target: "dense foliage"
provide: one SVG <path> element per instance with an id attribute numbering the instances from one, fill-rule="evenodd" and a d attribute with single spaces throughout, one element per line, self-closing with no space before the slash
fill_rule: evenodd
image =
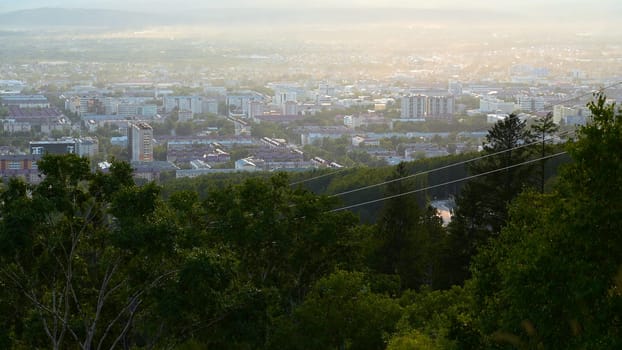
<path id="1" fill-rule="evenodd" d="M 0 192 L 0 348 L 15 349 L 167 349 L 497 349 L 510 348 L 597 349 L 622 348 L 622 271 L 622 241 L 618 235 L 622 222 L 622 113 L 600 95 L 590 105 L 594 121 L 578 131 L 576 140 L 565 146 L 573 161 L 564 166 L 556 180 L 545 185 L 543 156 L 558 151 L 543 142 L 556 130 L 544 120 L 531 130 L 515 116 L 497 124 L 490 132 L 479 159 L 465 167 L 469 157 L 401 164 L 393 169 L 351 169 L 312 181 L 309 190 L 282 174 L 234 179 L 206 178 L 169 184 L 164 189 L 152 183 L 135 186 L 128 163 L 115 162 L 108 173 L 91 173 L 88 160 L 72 156 L 46 156 L 38 165 L 45 177 L 35 186 L 13 179 Z M 427 203 L 431 191 L 403 195 L 415 188 L 434 186 L 468 175 L 473 178 L 465 185 L 432 192 L 441 195 L 460 191 L 453 223 L 447 229 Z M 340 209 L 343 205 L 367 199 L 368 193 L 351 197 L 334 195 L 384 180 L 385 186 L 372 189 L 371 198 L 388 197 L 381 203 L 356 213 Z M 451 168 L 422 176 L 410 175 L 464 160 L 453 179 Z"/>

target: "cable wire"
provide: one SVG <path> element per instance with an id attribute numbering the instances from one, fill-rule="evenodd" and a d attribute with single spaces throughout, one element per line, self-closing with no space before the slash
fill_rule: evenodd
<path id="1" fill-rule="evenodd" d="M 591 95 L 592 95 L 597 91 L 603 92 L 604 91 L 608 89 L 610 89 L 619 85 L 622 85 L 622 81 L 621 81 L 605 86 L 597 90 L 586 93 L 576 96 L 575 97 L 560 101 L 554 104 L 553 103 L 549 103 L 548 105 L 549 106 L 545 105 L 546 107 L 550 107 L 568 102 L 585 97 Z"/>
<path id="2" fill-rule="evenodd" d="M 516 167 L 537 162 L 543 160 L 563 155 L 568 153 L 564 151 L 555 154 L 546 156 L 505 167 L 489 171 L 474 175 L 469 176 L 459 179 L 450 181 L 440 184 L 429 186 L 419 189 L 409 191 L 368 201 L 339 208 L 328 211 L 329 212 L 335 212 L 349 209 L 395 198 L 428 190 L 431 189 L 469 180 L 475 178 L 491 174 Z"/>
<path id="3" fill-rule="evenodd" d="M 539 140 L 531 143 L 526 144 L 481 156 L 467 160 L 454 163 L 436 168 L 420 172 L 402 177 L 394 179 L 389 180 L 355 189 L 350 190 L 331 195 L 328 197 L 337 197 L 380 186 L 403 180 L 422 175 L 426 175 L 435 172 L 451 168 L 457 166 L 466 164 L 490 157 L 505 153 L 513 150 L 531 146 L 542 143 L 543 140 Z M 560 133 L 557 137 L 570 133 L 574 133 L 574 131 L 567 131 Z M 555 137 L 551 137 L 544 140 L 544 141 L 552 140 Z"/>
<path id="4" fill-rule="evenodd" d="M 554 102 L 550 102 L 544 105 L 543 106 L 543 111 L 551 111 L 551 107 L 564 104 L 578 99 L 592 95 L 597 91 L 603 92 L 608 89 L 610 89 L 619 85 L 622 85 L 622 81 L 618 81 L 620 82 L 613 83 L 609 85 L 602 87 L 597 90 L 593 90 L 589 92 L 585 93 L 562 100 Z M 521 116 L 518 114 L 512 114 L 508 117 L 511 119 L 515 118 L 519 118 Z M 470 131 L 473 132 L 475 131 Z"/>
<path id="5" fill-rule="evenodd" d="M 567 99 L 544 105 L 545 110 L 551 107 L 573 101 L 594 94 L 594 90 L 590 92 L 581 94 Z M 336 171 L 310 178 L 290 183 L 290 186 L 293 186 L 340 173 L 351 168 L 345 168 Z M 403 179 L 421 174 L 425 174 L 433 171 L 442 170 L 452 166 L 461 165 L 468 162 L 494 155 L 494 154 L 484 156 L 464 162 L 460 162 L 437 169 L 426 172 L 415 174 L 402 178 Z M 369 188 L 377 187 L 381 185 L 371 185 L 355 190 L 347 191 L 329 196 L 332 197 L 340 196 Z M 621 81 L 605 86 L 596 91 L 604 91 L 622 84 L 622 80 Z M 519 118 L 519 114 L 514 114 L 509 117 L 512 118 Z M 395 179 L 384 183 L 383 184 L 401 180 L 399 179 Z M 465 132 L 475 132 L 474 130 Z M 537 143 L 541 143 L 540 139 Z"/>
<path id="6" fill-rule="evenodd" d="M 294 182 L 290 183 L 290 186 L 294 186 L 299 184 L 311 181 L 325 177 L 337 174 L 343 172 L 347 170 L 351 170 L 353 168 L 344 168 L 335 171 L 320 175 L 310 178 Z"/>

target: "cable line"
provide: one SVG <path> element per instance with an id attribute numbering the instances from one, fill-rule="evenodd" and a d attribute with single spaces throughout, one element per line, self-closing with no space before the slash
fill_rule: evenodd
<path id="1" fill-rule="evenodd" d="M 543 142 L 543 140 L 539 140 L 530 143 L 499 151 L 474 158 L 467 160 L 458 162 L 432 169 L 420 172 L 402 177 L 385 181 L 355 189 L 350 190 L 331 195 L 328 197 L 337 197 L 380 186 L 391 183 L 422 175 L 424 175 L 458 166 L 501 154 L 514 150 L 539 144 Z M 573 131 L 567 131 L 560 133 L 557 137 L 561 136 L 565 134 L 575 132 Z M 545 142 L 552 139 L 555 137 L 545 138 Z"/>
<path id="2" fill-rule="evenodd" d="M 593 94 L 595 91 L 590 91 L 592 92 L 585 93 L 553 103 L 549 103 L 544 105 L 544 109 L 548 109 L 556 105 L 562 104 L 576 100 Z M 344 168 L 336 171 L 310 178 L 290 183 L 290 186 L 293 186 L 340 173 L 347 170 L 352 168 Z M 334 197 L 343 195 L 369 188 L 372 188 L 381 185 L 371 185 L 357 190 L 347 191 L 329 196 Z M 622 85 L 622 81 L 621 81 L 602 87 L 596 91 L 604 91 L 610 89 L 619 85 Z M 452 165 L 433 170 L 435 171 L 444 169 L 448 167 L 460 165 L 464 164 L 465 162 L 459 162 Z M 519 114 L 514 114 L 509 118 L 519 118 Z M 391 181 L 398 181 L 401 179 L 396 179 L 388 182 L 382 184 L 393 182 Z M 461 131 L 464 132 L 474 132 L 477 130 L 472 130 L 470 131 Z M 495 155 L 491 154 L 478 159 L 485 157 Z M 419 174 L 424 174 L 432 171 L 420 173 Z M 479 158 L 474 159 L 466 162 L 469 162 Z M 543 142 L 541 140 L 536 143 Z M 417 174 L 415 174 L 410 176 L 416 176 Z M 408 178 L 407 176 L 402 179 Z"/>
<path id="3" fill-rule="evenodd" d="M 431 189 L 448 185 L 464 181 L 498 172 L 520 166 L 537 162 L 543 160 L 563 155 L 568 153 L 564 151 L 555 154 L 546 156 L 505 167 L 489 171 L 474 175 L 469 176 L 459 179 L 450 181 L 440 184 L 429 186 L 419 189 L 413 190 L 406 192 L 360 203 L 334 209 L 327 212 L 335 212 L 349 209 L 370 204 L 387 200 L 407 195 L 424 191 Z"/>
<path id="4" fill-rule="evenodd" d="M 343 172 L 347 170 L 351 170 L 353 168 L 344 168 L 335 171 L 320 175 L 310 178 L 294 182 L 290 183 L 290 186 L 292 186 L 303 183 L 311 181 L 325 177 L 337 174 Z"/>

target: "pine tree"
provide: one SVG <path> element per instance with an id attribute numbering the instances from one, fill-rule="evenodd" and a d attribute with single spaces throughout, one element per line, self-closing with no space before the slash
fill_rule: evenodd
<path id="1" fill-rule="evenodd" d="M 496 240 L 478 253 L 472 263 L 473 278 L 469 283 L 478 307 L 473 312 L 483 334 L 502 335 L 491 340 L 511 343 L 519 348 L 574 349 L 618 349 L 622 347 L 622 329 L 619 324 L 622 311 L 622 243 L 620 232 L 622 225 L 622 155 L 618 150 L 622 147 L 622 110 L 609 103 L 600 92 L 588 106 L 593 114 L 592 122 L 578 129 L 576 141 L 567 143 L 566 147 L 573 161 L 562 170 L 560 178 L 550 193 L 544 194 L 529 192 L 520 195 L 513 204 L 507 225 Z"/>
<path id="2" fill-rule="evenodd" d="M 448 269 L 449 284 L 460 283 L 468 276 L 468 265 L 471 257 L 479 246 L 486 242 L 491 236 L 495 236 L 506 223 L 508 212 L 508 205 L 523 189 L 534 185 L 534 167 L 527 165 L 515 166 L 526 161 L 530 158 L 532 151 L 530 147 L 523 147 L 533 141 L 533 136 L 525 121 L 521 121 L 519 117 L 513 114 L 504 120 L 498 122 L 490 129 L 483 147 L 483 158 L 472 165 L 469 170 L 472 175 L 485 174 L 472 179 L 465 186 L 457 199 L 457 209 L 449 228 L 449 248 L 455 252 L 445 264 Z"/>
<path id="3" fill-rule="evenodd" d="M 543 159 L 546 155 L 547 151 L 550 147 L 547 147 L 547 138 L 549 138 L 555 133 L 559 130 L 559 126 L 554 123 L 552 114 L 548 113 L 544 118 L 538 119 L 536 123 L 532 125 L 532 129 L 539 139 L 540 137 L 541 145 L 541 150 L 540 155 Z M 540 172 L 540 189 L 541 193 L 544 193 L 545 177 L 545 168 L 546 160 L 542 159 L 540 163 L 541 167 Z"/>

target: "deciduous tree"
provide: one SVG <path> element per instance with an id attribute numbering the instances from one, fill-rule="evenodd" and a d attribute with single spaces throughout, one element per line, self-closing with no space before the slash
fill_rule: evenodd
<path id="1" fill-rule="evenodd" d="M 477 315 L 482 331 L 490 336 L 490 341 L 507 343 L 520 347 L 595 349 L 602 348 L 617 348 L 622 346 L 619 316 L 622 311 L 621 279 L 622 263 L 622 240 L 618 232 L 622 224 L 622 180 L 622 156 L 613 150 L 622 148 L 622 113 L 612 104 L 607 104 L 604 96 L 600 93 L 589 106 L 594 119 L 586 126 L 579 129 L 576 142 L 567 145 L 573 161 L 564 169 L 554 193 L 544 195 L 532 193 L 521 195 L 511 211 L 509 223 L 500 236 L 478 255 L 472 268 L 473 274 L 472 284 L 476 300 L 481 308 Z"/>

